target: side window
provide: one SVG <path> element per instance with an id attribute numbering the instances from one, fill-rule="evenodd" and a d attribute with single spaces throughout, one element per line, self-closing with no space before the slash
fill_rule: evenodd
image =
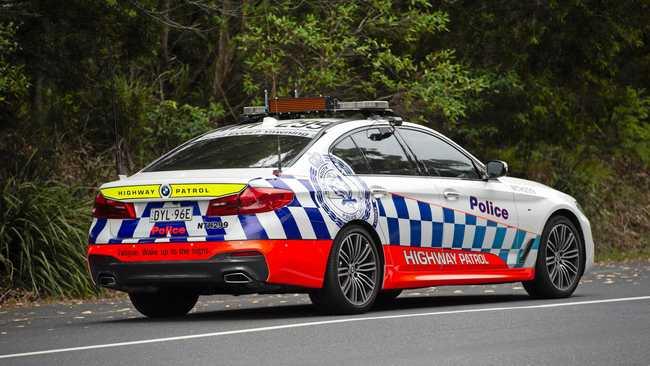
<path id="1" fill-rule="evenodd" d="M 363 155 L 359 150 L 350 137 L 346 137 L 337 144 L 330 152 L 345 161 L 352 169 L 356 174 L 366 174 L 370 172 L 370 170 L 365 159 Z"/>
<path id="2" fill-rule="evenodd" d="M 444 141 L 436 137 L 426 133 L 409 129 L 400 129 L 399 132 L 417 158 L 425 167 L 430 175 L 434 176 L 477 179 L 480 177 L 471 160 L 455 148 Z"/>
<path id="3" fill-rule="evenodd" d="M 406 155 L 402 147 L 394 135 L 387 129 L 372 128 L 355 133 L 351 137 L 364 155 L 368 163 L 371 174 L 411 175 L 418 175 L 417 167 L 413 163 Z"/>

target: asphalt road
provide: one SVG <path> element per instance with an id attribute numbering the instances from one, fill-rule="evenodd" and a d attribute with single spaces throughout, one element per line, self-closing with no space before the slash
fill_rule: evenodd
<path id="1" fill-rule="evenodd" d="M 600 266 L 584 278 L 573 298 L 553 301 L 529 299 L 519 284 L 436 288 L 406 291 L 391 305 L 378 308 L 362 316 L 322 316 L 315 312 L 304 295 L 245 296 L 238 297 L 220 296 L 204 297 L 191 314 L 181 319 L 151 321 L 144 318 L 134 311 L 127 300 L 109 300 L 80 304 L 53 304 L 0 310 L 0 365 L 434 365 L 485 364 L 508 365 L 650 365 L 650 262 L 622 265 Z"/>

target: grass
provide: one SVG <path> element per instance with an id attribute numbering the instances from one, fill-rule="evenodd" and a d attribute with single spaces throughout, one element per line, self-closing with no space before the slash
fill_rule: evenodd
<path id="1" fill-rule="evenodd" d="M 635 250 L 628 250 L 614 249 L 597 253 L 595 258 L 596 262 L 600 263 L 607 262 L 621 262 L 644 261 L 650 261 L 650 248 L 643 248 Z"/>
<path id="2" fill-rule="evenodd" d="M 88 274 L 85 256 L 86 237 L 90 221 L 90 203 L 85 192 L 56 183 L 50 182 L 39 183 L 20 181 L 10 177 L 2 183 L 0 194 L 0 272 L 2 276 L 0 286 L 6 290 L 17 289 L 31 293 L 36 297 L 87 297 L 97 293 Z"/>

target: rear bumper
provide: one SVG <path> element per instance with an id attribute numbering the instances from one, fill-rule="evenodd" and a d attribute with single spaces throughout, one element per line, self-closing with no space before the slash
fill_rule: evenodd
<path id="1" fill-rule="evenodd" d="M 301 288 L 318 288 L 322 287 L 327 259 L 331 245 L 331 240 L 250 240 L 244 241 L 159 243 L 145 244 L 97 244 L 88 246 L 88 262 L 93 281 L 100 286 L 126 291 L 152 290 L 163 287 L 174 287 L 193 288 L 202 293 L 242 293 L 295 291 Z M 259 255 L 235 256 L 231 254 L 245 251 L 256 251 Z"/>
<path id="2" fill-rule="evenodd" d="M 131 291 L 154 290 L 161 287 L 171 287 L 194 288 L 197 292 L 208 293 L 241 293 L 260 292 L 266 289 L 265 282 L 268 277 L 268 268 L 263 256 L 259 255 L 244 257 L 230 257 L 224 254 L 208 260 L 192 261 L 154 262 L 121 262 L 114 257 L 102 255 L 90 255 L 88 259 L 92 277 L 96 284 L 105 287 L 125 291 Z M 226 281 L 227 278 L 234 281 Z"/>

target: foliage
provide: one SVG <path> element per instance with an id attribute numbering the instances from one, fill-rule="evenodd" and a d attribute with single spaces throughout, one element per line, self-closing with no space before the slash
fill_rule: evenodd
<path id="1" fill-rule="evenodd" d="M 0 105 L 8 106 L 26 95 L 29 84 L 28 79 L 24 72 L 24 66 L 11 61 L 11 58 L 18 48 L 18 44 L 15 40 L 15 36 L 16 26 L 13 22 L 5 23 L 0 22 Z"/>
<path id="2" fill-rule="evenodd" d="M 251 18 L 237 40 L 245 65 L 243 76 L 244 91 L 251 97 L 259 95 L 263 87 L 271 88 L 271 94 L 288 95 L 294 88 L 305 94 L 336 94 L 340 97 L 390 99 L 414 119 L 424 121 L 430 116 L 441 115 L 453 122 L 465 116 L 469 99 L 488 86 L 481 76 L 474 76 L 466 67 L 455 60 L 453 50 L 441 48 L 431 41 L 437 35 L 448 30 L 449 17 L 446 13 L 436 9 L 427 1 L 397 2 L 386 0 L 378 0 L 366 3 L 344 2 L 322 3 L 314 2 L 304 6 L 294 6 L 289 2 L 258 7 L 253 11 L 263 15 Z M 414 105 L 422 106 L 424 113 L 411 112 Z"/>
<path id="3" fill-rule="evenodd" d="M 208 131 L 212 129 L 214 124 L 211 121 L 224 117 L 224 111 L 220 104 L 212 104 L 207 108 L 200 108 L 185 104 L 178 106 L 176 102 L 168 100 L 162 102 L 147 113 L 146 117 L 148 124 L 143 128 L 142 135 L 142 144 L 147 150 L 142 152 L 142 156 L 146 157 L 143 161 L 151 160 L 179 145 L 183 142 Z"/>
<path id="4" fill-rule="evenodd" d="M 0 190 L 0 270 L 2 281 L 1 286 L 25 289 L 38 295 L 78 296 L 86 296 L 95 292 L 88 275 L 85 263 L 85 244 L 89 220 L 89 203 L 84 195 L 60 184 L 43 182 L 39 184 L 9 178 L 3 182 Z"/>
<path id="5" fill-rule="evenodd" d="M 598 246 L 598 256 L 611 256 L 626 252 L 635 253 L 650 253 L 650 195 L 646 194 L 650 191 L 650 175 L 646 172 L 636 170 L 632 167 L 623 165 L 620 170 L 631 169 L 636 172 L 631 174 L 633 181 L 625 181 L 621 182 L 620 178 L 622 171 L 618 171 L 596 184 L 591 199 L 585 201 L 592 203 L 584 209 L 592 222 L 593 233 Z"/>

